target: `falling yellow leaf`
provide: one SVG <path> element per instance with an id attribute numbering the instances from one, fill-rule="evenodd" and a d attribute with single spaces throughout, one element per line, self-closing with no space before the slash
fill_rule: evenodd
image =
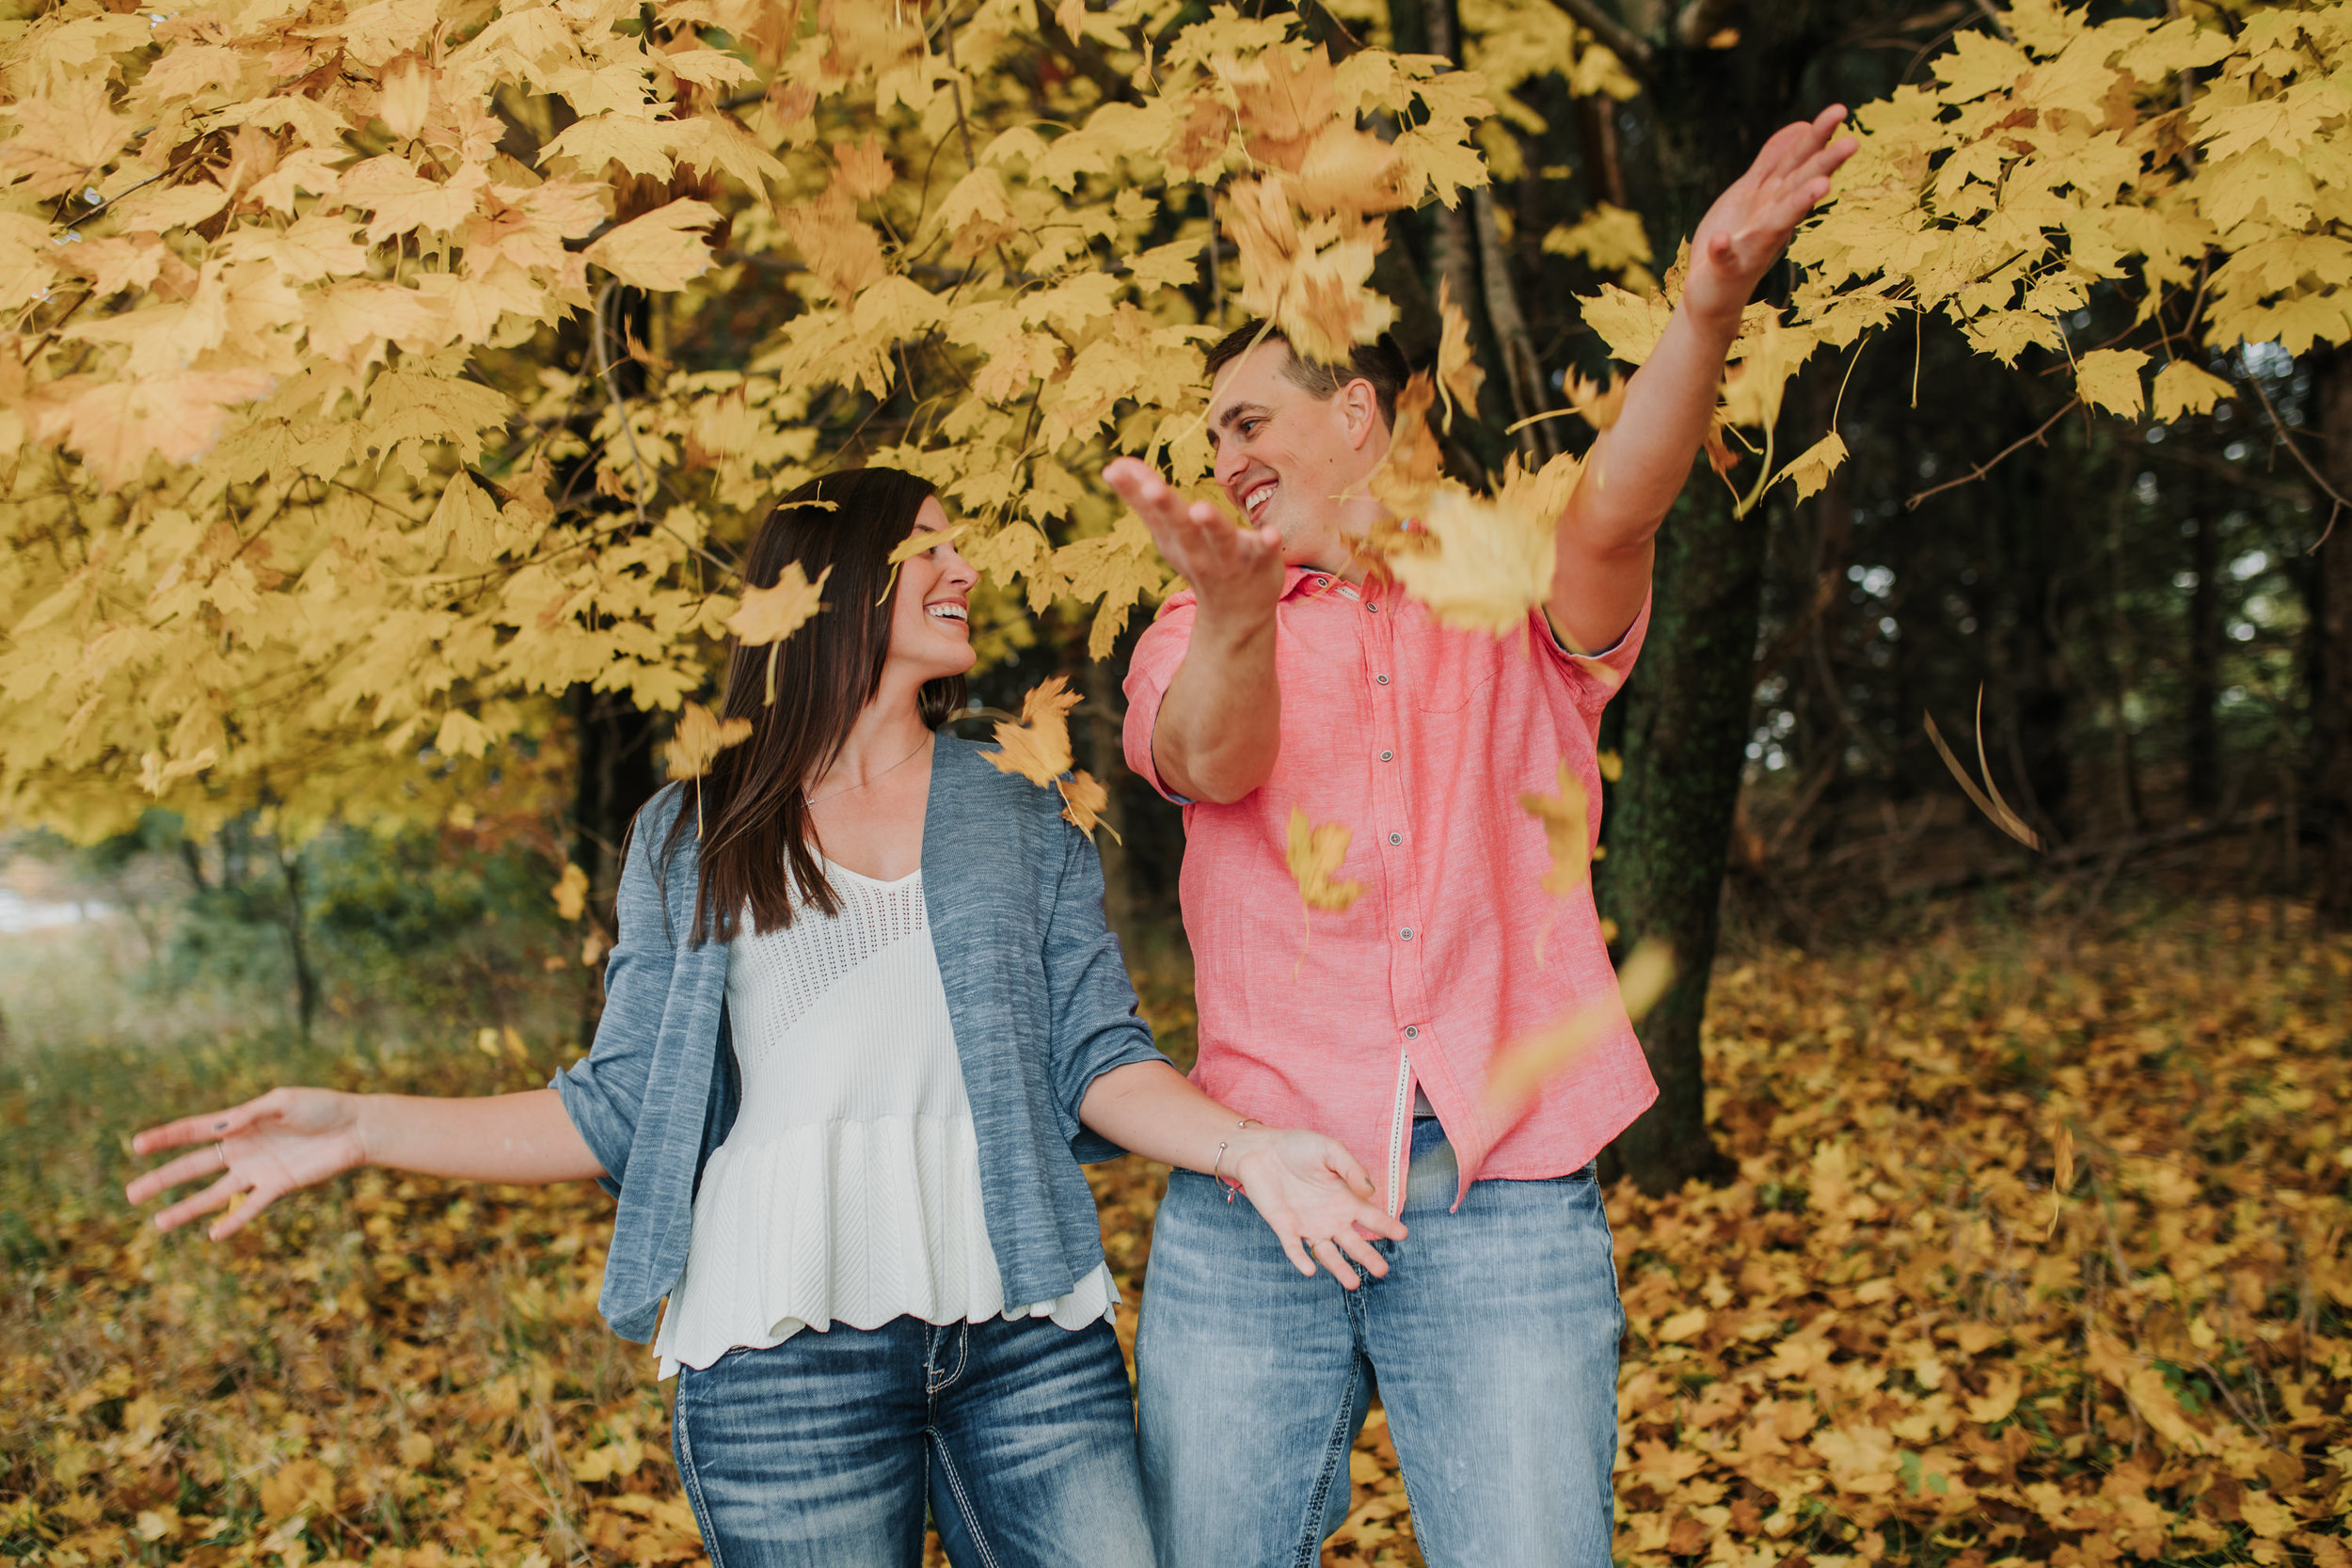
<path id="1" fill-rule="evenodd" d="M 2066 1196 L 2074 1184 L 2074 1143 L 2071 1129 L 2061 1122 L 2056 1134 L 2052 1188 L 2052 1208 L 2045 1234 L 2045 1241 L 2055 1235 L 2062 1212 Z"/>
<path id="2" fill-rule="evenodd" d="M 674 780 L 701 779 L 720 752 L 749 738 L 754 727 L 749 719 L 732 719 L 722 722 L 702 704 L 688 700 L 671 739 L 664 745 L 664 756 L 668 776 Z"/>
<path id="3" fill-rule="evenodd" d="M 1446 625 L 1502 635 L 1523 630 L 1531 610 L 1549 598 L 1556 564 L 1558 515 L 1539 513 L 1527 496 L 1488 500 L 1447 481 L 1435 488 L 1422 514 L 1426 531 L 1418 547 L 1398 549 L 1390 558 L 1391 568 L 1406 589 Z"/>
<path id="4" fill-rule="evenodd" d="M 1488 1107 L 1505 1110 L 1519 1103 L 1546 1079 L 1567 1067 L 1597 1042 L 1615 1022 L 1618 1008 L 1604 1003 L 1592 1003 L 1579 1008 L 1551 1027 L 1509 1043 L 1500 1052 L 1484 1096 Z M 1671 949 L 1655 941 L 1642 942 L 1618 970 L 1618 1001 L 1625 1016 L 1638 1022 L 1661 997 L 1675 975 Z"/>
<path id="5" fill-rule="evenodd" d="M 1554 797 L 1528 791 L 1519 796 L 1521 807 L 1544 825 L 1552 864 L 1539 884 L 1548 892 L 1564 896 L 1587 884 L 1592 858 L 1587 794 L 1566 760 L 1558 765 L 1559 793 Z"/>
<path id="6" fill-rule="evenodd" d="M 1427 372 L 1414 372 L 1398 397 L 1388 453 L 1368 483 L 1369 492 L 1396 520 L 1421 518 L 1440 478 L 1442 458 L 1425 418 L 1436 398 L 1435 384 Z"/>
<path id="7" fill-rule="evenodd" d="M 1089 834 L 1101 821 L 1101 815 L 1108 802 L 1108 789 L 1085 770 L 1077 770 L 1069 777 L 1056 782 L 1065 802 L 1064 818 Z M 1109 830 L 1115 841 L 1122 842 L 1115 831 Z"/>
<path id="8" fill-rule="evenodd" d="M 1597 754 L 1597 770 L 1605 783 L 1613 784 L 1619 782 L 1623 775 L 1624 764 L 1623 754 L 1613 750 L 1603 750 Z"/>
<path id="9" fill-rule="evenodd" d="M 584 914 L 590 884 L 587 873 L 576 863 L 567 863 L 559 881 L 550 891 L 561 919 L 568 922 L 579 920 Z"/>
<path id="10" fill-rule="evenodd" d="M 1976 730 L 1979 766 L 1984 769 L 1984 786 L 1980 789 L 1946 743 L 1931 713 L 1923 717 L 1928 737 L 1970 800 L 2003 832 L 2033 850 L 2041 849 L 2039 836 L 2009 805 L 1994 783 L 1984 749 L 1982 731 L 1983 690 L 1981 685 L 1979 693 Z"/>
<path id="11" fill-rule="evenodd" d="M 1337 912 L 1348 910 L 1364 890 L 1361 882 L 1334 880 L 1352 839 L 1352 829 L 1341 823 L 1312 824 L 1304 806 L 1294 805 L 1288 823 L 1287 863 L 1307 906 Z"/>
<path id="12" fill-rule="evenodd" d="M 1001 772 L 1017 773 L 1041 786 L 1052 785 L 1060 775 L 1071 770 L 1073 759 L 1066 715 L 1082 700 L 1079 694 L 1067 690 L 1067 677 L 1057 675 L 1044 680 L 1025 696 L 1020 721 L 999 721 L 994 727 L 994 737 L 1002 750 L 985 755 Z"/>
<path id="13" fill-rule="evenodd" d="M 1445 402 L 1443 427 L 1450 432 L 1456 404 L 1476 413 L 1479 393 L 1486 375 L 1471 348 L 1468 320 L 1459 305 L 1452 299 L 1450 280 L 1441 278 L 1438 294 L 1441 327 L 1437 380 Z"/>
<path id="14" fill-rule="evenodd" d="M 969 525 L 958 524 L 945 530 L 916 531 L 892 549 L 887 562 L 895 567 L 943 544 L 953 543 L 966 532 Z"/>
<path id="15" fill-rule="evenodd" d="M 725 620 L 727 628 L 747 647 L 782 642 L 822 608 L 821 593 L 833 568 L 828 565 L 811 584 L 799 562 L 787 562 L 771 587 L 746 589 L 737 610 Z"/>
<path id="16" fill-rule="evenodd" d="M 1573 410 L 1597 431 L 1605 431 L 1615 423 L 1621 412 L 1629 383 L 1617 375 L 1613 368 L 1605 384 L 1597 380 L 1588 380 L 1580 373 L 1571 372 L 1566 377 L 1564 392 Z"/>

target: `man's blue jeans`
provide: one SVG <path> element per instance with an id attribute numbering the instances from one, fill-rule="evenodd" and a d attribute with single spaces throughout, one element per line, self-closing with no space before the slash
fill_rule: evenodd
<path id="1" fill-rule="evenodd" d="M 1416 1123 L 1401 1243 L 1378 1242 L 1391 1272 L 1350 1293 L 1326 1274 L 1302 1278 L 1247 1202 L 1229 1203 L 1210 1178 L 1176 1171 L 1156 1217 L 1136 1350 L 1145 1491 L 1161 1568 L 1313 1568 L 1323 1538 L 1345 1519 L 1350 1498 L 1349 1452 L 1375 1383 L 1401 1462 L 1419 1546 L 1432 1568 L 1607 1568 L 1611 1559 L 1618 1346 L 1624 1324 L 1605 1211 L 1591 1171 L 1551 1180 L 1480 1180 L 1453 1213 L 1459 1168 L 1434 1118 Z"/>
<path id="2" fill-rule="evenodd" d="M 869 1332 L 844 1325 L 801 1333 L 770 1349 L 734 1351 L 704 1370 L 680 1370 L 674 1418 L 674 1449 L 713 1568 L 920 1568 L 927 1497 L 952 1563 L 964 1568 L 1149 1568 L 1152 1560 L 1139 1495 L 1130 1388 L 1115 1335 L 1106 1323 L 1073 1332 L 1042 1318 L 935 1325 L 904 1316 Z"/>

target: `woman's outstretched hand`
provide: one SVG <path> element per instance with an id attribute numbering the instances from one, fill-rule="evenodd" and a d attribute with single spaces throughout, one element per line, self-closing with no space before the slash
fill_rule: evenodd
<path id="1" fill-rule="evenodd" d="M 209 1185 L 156 1212 L 153 1223 L 164 1231 L 229 1205 L 241 1195 L 244 1200 L 210 1227 L 209 1237 L 216 1242 L 235 1233 L 283 1194 L 324 1181 L 367 1162 L 359 1115 L 361 1097 L 318 1088 L 281 1087 L 229 1110 L 188 1117 L 137 1133 L 132 1147 L 140 1155 L 195 1145 L 192 1151 L 147 1172 L 127 1185 L 126 1196 L 133 1203 L 144 1203 L 173 1188 L 211 1177 Z"/>
<path id="2" fill-rule="evenodd" d="M 1378 1278 L 1388 1273 L 1388 1264 L 1373 1244 L 1373 1238 L 1404 1240 L 1407 1227 L 1375 1202 L 1376 1190 L 1361 1165 L 1338 1140 L 1308 1130 L 1244 1129 L 1220 1171 L 1235 1177 L 1296 1268 L 1311 1277 L 1320 1262 L 1345 1289 L 1356 1289 L 1360 1281 L 1350 1261 Z"/>

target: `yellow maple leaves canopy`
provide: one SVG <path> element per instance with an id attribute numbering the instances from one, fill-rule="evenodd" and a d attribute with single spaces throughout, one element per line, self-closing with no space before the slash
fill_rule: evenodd
<path id="1" fill-rule="evenodd" d="M 1484 181 L 1470 125 L 1487 109 L 1476 74 L 1371 49 L 1335 65 L 1281 20 L 1132 0 L 1101 8 L 987 0 L 969 12 L 784 0 L 479 4 L 479 0 L 224 0 L 153 15 L 69 0 L 41 9 L 0 42 L 0 301 L 15 323 L 0 369 L 0 522 L 9 547 L 0 569 L 0 813 L 97 834 L 160 797 L 206 825 L 264 800 L 291 826 L 334 814 L 435 813 L 508 736 L 548 728 L 554 697 L 584 686 L 671 710 L 699 687 L 729 622 L 782 636 L 806 605 L 738 601 L 732 555 L 776 494 L 844 461 L 896 465 L 930 477 L 964 521 L 995 622 L 1063 600 L 1092 610 L 1096 656 L 1167 578 L 1146 534 L 1090 479 L 1120 449 L 1199 471 L 1197 283 L 1220 202 L 1288 233 L 1295 257 L 1238 232 L 1239 273 L 1288 293 L 1261 302 L 1295 331 L 1376 332 L 1387 305 L 1365 287 L 1378 214 Z M 1048 59 L 1042 86 L 1009 70 Z"/>
<path id="2" fill-rule="evenodd" d="M 1094 657 L 1168 583 L 1146 533 L 1093 481 L 1116 450 L 1199 474 L 1200 298 L 1267 313 L 1313 352 L 1375 335 L 1393 312 L 1367 281 L 1391 211 L 1457 199 L 1496 166 L 1517 172 L 1518 86 L 1547 73 L 1617 98 L 1639 91 L 1610 54 L 1549 4 L 1465 4 L 1466 63 L 1361 48 L 1335 60 L 1299 37 L 1297 18 L 1149 0 L 984 0 L 967 12 L 827 1 L 218 0 L 165 14 L 65 0 L 35 9 L 0 40 L 0 302 L 11 314 L 1 359 L 0 815 L 97 834 L 160 798 L 206 826 L 261 802 L 294 828 L 336 815 L 434 815 L 583 688 L 671 710 L 705 684 L 716 641 L 740 613 L 734 551 L 776 494 L 842 462 L 892 463 L 937 482 L 982 573 L 981 640 L 1060 600 L 1090 610 Z M 1986 355 L 2064 354 L 2084 404 L 2129 418 L 2206 409 L 2224 386 L 2187 351 L 2274 341 L 2292 352 L 2345 337 L 2341 77 L 2352 6 L 2230 4 L 2099 23 L 2053 0 L 2028 0 L 1954 38 L 1925 84 L 1857 111 L 1864 140 L 1824 216 L 1799 235 L 1792 308 L 1752 307 L 1719 417 L 1756 455 L 1712 447 L 1746 505 L 1781 478 L 1808 494 L 1846 454 L 1834 428 L 1775 455 L 1781 387 L 1820 344 L 1842 350 L 1907 311 L 1941 313 Z M 1407 431 L 1376 492 L 1430 525 L 1397 555 L 1399 574 L 1461 624 L 1507 630 L 1545 591 L 1549 515 L 1578 480 L 1570 458 L 1476 497 L 1438 475 L 1435 443 Z M 1640 224 L 1599 208 L 1542 244 L 1621 271 L 1584 313 L 1615 358 L 1639 365 L 1668 313 L 1677 269 L 1652 289 Z M 2145 331 L 2133 342 L 2073 343 L 2069 317 L 2103 283 L 2137 291 Z M 1449 327 L 1438 377 L 1406 422 L 1477 395 L 1467 336 Z M 1578 379 L 1562 395 L 1599 424 L 1614 403 Z"/>

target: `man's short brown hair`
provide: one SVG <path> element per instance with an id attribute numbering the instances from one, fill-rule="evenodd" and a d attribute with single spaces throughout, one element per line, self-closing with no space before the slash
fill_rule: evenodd
<path id="1" fill-rule="evenodd" d="M 1287 352 L 1283 376 L 1320 400 L 1327 401 L 1352 381 L 1362 378 L 1373 386 L 1384 424 L 1393 427 L 1397 398 L 1409 375 L 1405 357 L 1391 336 L 1384 333 L 1375 342 L 1354 344 L 1345 367 L 1307 359 L 1298 354 L 1281 330 L 1260 320 L 1251 320 L 1229 334 L 1208 351 L 1205 368 L 1211 381 L 1227 366 L 1243 356 L 1263 337 L 1268 341 L 1281 343 Z"/>

